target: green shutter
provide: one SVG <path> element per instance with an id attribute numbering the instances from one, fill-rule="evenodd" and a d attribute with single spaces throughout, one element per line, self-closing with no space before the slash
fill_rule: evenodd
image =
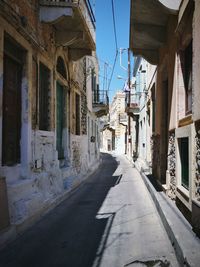
<path id="1" fill-rule="evenodd" d="M 58 159 L 62 159 L 64 156 L 64 154 L 62 145 L 62 141 L 63 123 L 63 115 L 64 111 L 63 88 L 58 82 L 57 84 L 57 105 L 56 124 L 57 137 L 56 144 L 57 149 L 58 153 Z"/>
<path id="2" fill-rule="evenodd" d="M 189 149 L 188 138 L 181 138 L 180 141 L 180 150 L 181 166 L 181 170 L 182 186 L 186 188 L 187 190 L 189 187 Z"/>

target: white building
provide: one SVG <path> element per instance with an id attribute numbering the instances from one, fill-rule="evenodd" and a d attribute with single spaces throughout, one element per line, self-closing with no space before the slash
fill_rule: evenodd
<path id="1" fill-rule="evenodd" d="M 115 131 L 115 151 L 118 153 L 122 153 L 124 154 L 126 149 L 125 142 L 127 130 L 127 116 L 125 112 L 125 93 L 121 91 L 118 91 L 113 98 L 113 100 L 110 106 L 110 125 Z"/>

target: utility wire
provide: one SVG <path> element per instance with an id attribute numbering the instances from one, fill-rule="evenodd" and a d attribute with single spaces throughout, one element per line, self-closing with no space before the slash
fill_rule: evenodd
<path id="1" fill-rule="evenodd" d="M 114 72 L 115 67 L 117 60 L 118 54 L 118 50 L 116 50 L 116 53 L 113 66 L 112 70 L 111 77 L 109 80 L 108 91 L 109 91 L 112 79 Z"/>
<path id="2" fill-rule="evenodd" d="M 118 54 L 118 44 L 117 39 L 116 26 L 115 17 L 114 4 L 114 0 L 111 0 L 112 8 L 113 25 L 114 30 L 115 44 L 116 48 L 116 52 L 113 66 L 112 70 L 111 77 L 109 80 L 108 91 L 109 91 L 111 83 L 115 68 L 117 60 Z"/>
<path id="3" fill-rule="evenodd" d="M 113 20 L 114 34 L 115 38 L 116 52 L 118 49 L 118 44 L 117 39 L 116 28 L 115 17 L 114 4 L 114 0 L 111 0 L 112 6 L 112 14 Z"/>

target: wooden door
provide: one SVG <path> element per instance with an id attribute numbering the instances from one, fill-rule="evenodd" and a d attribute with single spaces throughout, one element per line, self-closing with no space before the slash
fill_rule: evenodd
<path id="1" fill-rule="evenodd" d="M 6 183 L 5 177 L 0 177 L 0 231 L 8 227 L 10 223 L 9 215 L 8 204 L 7 192 Z"/>
<path id="2" fill-rule="evenodd" d="M 64 109 L 64 101 L 63 96 L 64 98 L 63 88 L 58 82 L 57 84 L 57 94 L 56 92 L 57 98 L 57 104 L 56 123 L 56 130 L 57 136 L 56 145 L 58 153 L 58 159 L 62 159 L 64 156 L 64 154 L 62 142 L 63 131 Z"/>
<path id="3" fill-rule="evenodd" d="M 5 54 L 4 59 L 3 94 L 3 116 L 2 139 L 2 165 L 12 166 L 20 162 L 20 149 L 21 127 L 21 91 L 22 69 L 22 65 L 10 57 Z"/>

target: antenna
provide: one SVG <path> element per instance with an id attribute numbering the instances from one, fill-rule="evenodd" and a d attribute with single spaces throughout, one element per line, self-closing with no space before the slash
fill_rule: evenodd
<path id="1" fill-rule="evenodd" d="M 122 55 L 124 51 L 128 51 L 128 49 L 126 48 L 120 48 L 120 67 L 126 71 L 128 71 L 127 68 L 125 68 L 122 64 Z"/>

